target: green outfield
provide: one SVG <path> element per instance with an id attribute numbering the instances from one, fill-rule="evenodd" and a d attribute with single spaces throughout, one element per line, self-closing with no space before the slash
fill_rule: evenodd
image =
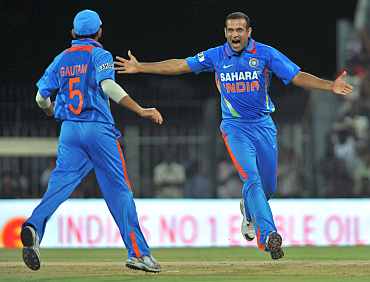
<path id="1" fill-rule="evenodd" d="M 160 274 L 145 273 L 128 269 L 123 266 L 127 251 L 118 249 L 41 249 L 42 265 L 40 271 L 34 272 L 26 268 L 21 261 L 21 249 L 0 249 L 0 281 L 66 281 L 70 282 L 81 281 L 131 281 L 135 282 L 144 281 L 166 281 L 170 282 L 185 281 L 193 282 L 200 281 L 271 281 L 275 282 L 302 281 L 326 282 L 331 281 L 370 281 L 370 247 L 317 247 L 285 248 L 286 257 L 278 261 L 272 261 L 267 254 L 260 252 L 254 248 L 238 248 L 187 248 L 153 249 L 153 254 L 161 263 L 163 269 Z"/>

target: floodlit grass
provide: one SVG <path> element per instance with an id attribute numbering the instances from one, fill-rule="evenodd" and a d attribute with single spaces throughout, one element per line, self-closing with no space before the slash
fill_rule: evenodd
<path id="1" fill-rule="evenodd" d="M 124 266 L 127 252 L 123 249 L 41 249 L 42 266 L 40 270 L 35 272 L 28 269 L 23 263 L 20 249 L 0 249 L 0 281 L 66 281 L 70 282 L 81 281 L 166 281 L 170 282 L 185 281 L 191 282 L 202 281 L 271 281 L 275 282 L 300 281 L 328 282 L 353 281 L 370 281 L 370 247 L 317 247 L 285 248 L 286 257 L 277 261 L 272 261 L 267 253 L 263 253 L 254 248 L 238 248 L 181 248 L 153 249 L 153 254 L 162 265 L 162 272 L 158 274 L 147 273 L 128 269 Z"/>

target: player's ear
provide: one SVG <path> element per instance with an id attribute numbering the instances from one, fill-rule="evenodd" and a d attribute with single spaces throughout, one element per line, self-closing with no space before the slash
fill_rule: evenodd
<path id="1" fill-rule="evenodd" d="M 224 30 L 225 38 L 227 38 L 227 31 L 225 26 Z"/>
<path id="2" fill-rule="evenodd" d="M 103 33 L 102 28 L 100 28 L 98 32 L 98 39 L 100 39 L 101 38 Z"/>
<path id="3" fill-rule="evenodd" d="M 71 31 L 71 35 L 74 40 L 76 37 L 76 35 L 73 28 Z"/>
<path id="4" fill-rule="evenodd" d="M 252 29 L 250 26 L 248 29 L 248 38 L 251 37 Z"/>

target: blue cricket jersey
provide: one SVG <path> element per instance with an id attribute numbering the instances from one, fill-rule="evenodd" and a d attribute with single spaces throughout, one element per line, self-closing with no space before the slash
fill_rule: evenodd
<path id="1" fill-rule="evenodd" d="M 111 53 L 103 49 L 102 45 L 96 41 L 91 39 L 81 39 L 79 40 L 73 40 L 71 48 L 65 50 L 58 55 L 49 66 L 37 84 L 40 93 L 44 98 L 48 98 L 53 94 L 57 94 L 55 102 L 54 117 L 59 120 L 84 121 L 92 121 L 115 124 L 110 109 L 109 98 L 101 89 L 100 82 L 106 79 L 115 80 L 113 58 Z"/>
<path id="2" fill-rule="evenodd" d="M 185 58 L 191 70 L 196 73 L 207 71 L 214 71 L 216 74 L 216 79 L 220 82 L 221 90 L 221 106 L 223 119 L 238 118 L 252 120 L 258 119 L 263 117 L 274 111 L 275 107 L 268 94 L 269 86 L 272 74 L 273 73 L 283 81 L 287 85 L 297 74 L 300 70 L 300 68 L 279 51 L 272 47 L 258 42 L 250 38 L 247 47 L 240 53 L 233 51 L 227 42 L 223 45 L 215 47 L 199 53 L 196 56 Z"/>

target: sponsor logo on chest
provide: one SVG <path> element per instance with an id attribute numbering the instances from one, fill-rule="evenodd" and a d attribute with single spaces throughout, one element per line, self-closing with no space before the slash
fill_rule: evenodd
<path id="1" fill-rule="evenodd" d="M 258 80 L 258 71 L 245 71 L 243 72 L 232 72 L 220 73 L 220 78 L 221 82 L 243 81 L 248 80 Z"/>

